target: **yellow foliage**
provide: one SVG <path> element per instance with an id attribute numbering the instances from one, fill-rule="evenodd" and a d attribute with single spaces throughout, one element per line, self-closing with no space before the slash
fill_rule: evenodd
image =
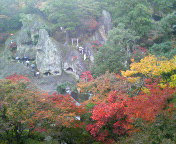
<path id="1" fill-rule="evenodd" d="M 154 56 L 155 55 L 152 55 L 148 56 L 143 59 L 141 59 L 141 61 L 137 63 L 135 62 L 130 65 L 130 70 L 124 71 L 126 72 L 122 71 L 122 75 L 125 77 L 128 77 L 138 73 L 142 74 L 146 76 L 153 77 L 161 75 L 163 73 L 167 73 L 171 71 L 176 69 L 176 55 L 173 59 L 169 60 L 165 58 L 160 58 L 160 59 Z"/>
<path id="2" fill-rule="evenodd" d="M 176 87 L 176 74 L 174 74 L 174 70 L 176 70 L 176 56 L 175 56 L 170 60 L 164 57 L 158 58 L 153 55 L 150 55 L 140 60 L 140 62 L 133 62 L 130 66 L 130 70 L 125 71 L 121 71 L 121 74 L 125 77 L 127 77 L 128 81 L 132 83 L 136 83 L 136 82 L 140 81 L 140 78 L 145 77 L 151 78 L 155 78 L 162 75 L 163 74 L 171 73 L 171 77 L 169 79 L 169 85 L 172 87 Z M 167 80 L 165 79 L 161 79 L 159 86 L 162 88 L 166 87 L 166 84 Z M 143 75 L 140 77 L 136 77 L 133 75 L 138 74 Z M 147 91 L 145 90 L 144 90 L 142 91 Z"/>
<path id="3" fill-rule="evenodd" d="M 149 89 L 145 88 L 147 87 L 142 87 L 142 89 L 141 89 L 144 93 L 149 94 L 150 93 Z"/>
<path id="4" fill-rule="evenodd" d="M 126 71 L 121 71 L 122 75 L 125 77 L 127 77 L 135 74 L 139 72 L 138 71 L 134 71 L 128 70 Z"/>
<path id="5" fill-rule="evenodd" d="M 175 74 L 171 76 L 171 82 L 169 83 L 171 87 L 176 87 L 176 74 Z"/>
<path id="6" fill-rule="evenodd" d="M 134 59 L 131 59 L 131 62 L 134 62 Z"/>
<path id="7" fill-rule="evenodd" d="M 131 77 L 127 78 L 128 81 L 132 83 L 135 83 L 139 81 L 140 79 L 140 77 Z"/>
<path id="8" fill-rule="evenodd" d="M 157 84 L 162 88 L 164 88 L 168 85 L 166 84 L 160 83 L 161 84 Z"/>

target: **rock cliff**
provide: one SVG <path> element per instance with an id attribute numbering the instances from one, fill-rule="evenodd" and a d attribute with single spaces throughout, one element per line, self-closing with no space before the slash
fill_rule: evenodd
<path id="1" fill-rule="evenodd" d="M 111 16 L 109 12 L 105 10 L 102 11 L 102 16 L 100 18 L 98 22 L 99 23 L 99 27 L 98 28 L 94 33 L 92 37 L 92 40 L 96 40 L 101 42 L 102 43 L 106 42 L 107 40 L 108 33 L 112 28 L 112 21 Z"/>
<path id="2" fill-rule="evenodd" d="M 84 61 L 83 60 L 83 55 L 80 54 L 78 50 L 75 46 L 65 46 L 51 37 L 50 36 L 48 30 L 49 24 L 39 17 L 35 15 L 27 15 L 24 21 L 23 22 L 23 26 L 19 32 L 15 35 L 13 39 L 16 43 L 16 50 L 12 52 L 9 46 L 12 42 L 12 38 L 6 42 L 6 46 L 9 51 L 11 51 L 12 58 L 13 57 L 21 57 L 19 58 L 28 57 L 29 59 L 33 59 L 35 64 L 36 64 L 37 68 L 41 73 L 42 74 L 48 73 L 51 75 L 61 75 L 63 71 L 64 72 L 71 75 L 77 79 L 78 79 L 80 74 L 84 71 L 86 70 L 86 65 Z"/>
<path id="3" fill-rule="evenodd" d="M 53 39 L 49 37 L 48 32 L 44 29 L 40 29 L 39 32 L 39 39 L 37 44 L 36 47 L 37 52 L 36 53 L 36 64 L 38 69 L 41 73 L 45 73 L 48 72 L 53 75 L 61 75 L 62 73 L 62 46 L 57 42 Z"/>
<path id="4" fill-rule="evenodd" d="M 110 14 L 106 11 L 103 11 L 101 16 L 97 22 L 99 25 L 95 31 L 86 39 L 84 38 L 89 35 L 84 32 L 76 31 L 82 35 L 77 37 L 79 39 L 83 38 L 85 40 L 79 43 L 79 45 L 71 44 L 71 40 L 68 45 L 63 45 L 64 37 L 63 39 L 64 32 L 60 31 L 61 35 L 59 35 L 60 39 L 53 38 L 50 33 L 52 28 L 52 24 L 48 22 L 39 16 L 32 14 L 22 15 L 22 23 L 23 25 L 20 31 L 15 34 L 9 38 L 6 42 L 6 48 L 3 55 L 7 65 L 8 65 L 10 58 L 18 57 L 22 59 L 22 58 L 26 57 L 30 59 L 32 63 L 36 64 L 36 71 L 40 71 L 41 75 L 45 76 L 47 74 L 53 77 L 53 75 L 57 80 L 62 79 L 62 81 L 71 79 L 73 83 L 73 78 L 78 80 L 81 73 L 89 69 L 91 64 L 94 62 L 94 54 L 96 50 L 93 49 L 91 41 L 98 41 L 100 45 L 104 43 L 107 39 L 107 35 L 112 26 Z M 21 69 L 15 64 L 18 68 L 18 70 L 14 70 L 14 72 L 19 72 L 17 71 Z M 79 49 L 80 46 L 84 48 L 81 52 Z M 45 86 L 50 85 L 46 81 Z M 54 85 L 59 83 L 55 82 Z M 27 71 L 26 67 L 24 71 Z M 13 68 L 15 69 L 15 65 Z M 18 66 L 22 67 L 21 65 Z M 18 73 L 22 74 L 21 72 Z M 10 71 L 13 72 L 13 70 Z M 29 72 L 24 72 L 27 73 Z"/>

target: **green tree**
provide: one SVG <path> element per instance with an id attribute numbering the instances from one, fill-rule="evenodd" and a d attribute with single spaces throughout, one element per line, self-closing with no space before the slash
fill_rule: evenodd
<path id="1" fill-rule="evenodd" d="M 29 138 L 34 127 L 30 128 L 30 124 L 31 124 L 35 125 L 35 121 L 33 121 L 32 117 L 35 113 L 37 109 L 37 99 L 39 95 L 36 91 L 32 91 L 28 89 L 28 86 L 27 79 L 18 79 L 21 78 L 15 75 L 10 78 L 12 80 L 1 80 L 0 83 L 0 133 L 0 137 L 6 142 L 10 143 L 19 144 L 24 142 L 26 138 Z"/>
<path id="2" fill-rule="evenodd" d="M 155 14 L 164 15 L 164 16 L 170 13 L 175 10 L 176 6 L 176 1 L 174 0 L 168 0 L 170 1 L 166 0 L 150 0 L 151 5 L 153 8 L 153 10 Z"/>
<path id="3" fill-rule="evenodd" d="M 169 58 L 173 57 L 174 56 L 176 52 L 176 48 L 174 47 L 176 44 L 176 42 L 172 41 L 174 42 L 170 41 L 167 41 L 159 44 L 155 44 L 150 48 L 150 52 L 155 55 L 158 56 L 163 56 Z"/>
<path id="4" fill-rule="evenodd" d="M 95 62 L 93 67 L 92 68 L 92 73 L 94 77 L 95 77 L 99 76 L 103 74 L 107 71 L 117 73 L 121 70 L 125 68 L 124 63 L 126 58 L 125 56 L 125 52 L 120 50 L 122 49 L 121 48 L 117 46 L 117 47 L 114 48 L 114 46 L 112 49 L 111 45 L 106 45 L 101 48 L 100 49 L 97 53 L 95 57 Z"/>
<path id="5" fill-rule="evenodd" d="M 42 11 L 46 14 L 49 20 L 53 23 L 54 23 L 54 29 L 57 29 L 58 27 L 62 27 L 66 34 L 66 40 L 65 44 L 69 43 L 69 39 L 71 32 L 75 30 L 81 24 L 81 20 L 92 17 L 95 18 L 99 13 L 99 2 L 98 2 L 95 0 L 86 0 L 88 1 L 80 0 L 54 0 L 52 1 L 47 1 L 47 4 L 41 8 L 39 9 Z"/>
<path id="6" fill-rule="evenodd" d="M 74 30 L 76 26 L 78 26 L 80 23 L 81 18 L 85 17 L 86 16 L 97 16 L 98 14 L 99 3 L 94 0 L 82 1 L 84 0 L 63 0 L 57 1 L 59 0 L 53 0 L 53 1 L 48 3 L 42 10 L 48 15 L 49 20 L 50 20 L 58 26 L 63 27 L 67 30 Z"/>
<path id="7" fill-rule="evenodd" d="M 0 31 L 4 32 L 5 31 L 10 31 L 18 29 L 21 27 L 21 22 L 19 20 L 19 14 L 21 9 L 20 9 L 17 1 L 11 0 L 1 0 L 0 3 Z"/>
<path id="8" fill-rule="evenodd" d="M 150 5 L 150 3 L 146 0 L 135 0 L 131 1 L 127 0 L 112 0 L 107 2 L 109 5 L 108 9 L 111 13 L 113 18 L 114 25 L 116 26 L 120 23 L 124 23 L 127 28 L 134 30 L 137 34 L 141 36 L 145 36 L 151 28 L 152 21 L 151 17 L 152 11 Z"/>
<path id="9" fill-rule="evenodd" d="M 95 57 L 95 64 L 93 68 L 92 67 L 93 75 L 96 76 L 103 74 L 107 71 L 117 73 L 121 70 L 122 70 L 129 67 L 131 54 L 135 46 L 138 39 L 139 39 L 139 35 L 138 37 L 135 32 L 129 29 L 126 29 L 124 24 L 119 24 L 117 27 L 112 29 L 109 33 L 109 39 L 107 43 L 101 48 L 99 50 Z"/>

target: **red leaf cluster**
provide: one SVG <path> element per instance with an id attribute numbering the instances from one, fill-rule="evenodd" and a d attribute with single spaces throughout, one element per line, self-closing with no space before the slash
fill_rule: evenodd
<path id="1" fill-rule="evenodd" d="M 86 21 L 85 25 L 90 29 L 94 30 L 95 29 L 99 26 L 99 24 L 96 20 L 95 18 L 90 18 L 90 19 Z"/>
<path id="2" fill-rule="evenodd" d="M 87 82 L 94 80 L 93 79 L 93 77 L 90 71 L 86 71 L 82 73 L 80 77 L 81 79 L 86 81 Z"/>
<path id="3" fill-rule="evenodd" d="M 130 132 L 135 131 L 133 124 L 137 118 L 140 118 L 147 122 L 151 122 L 155 120 L 156 116 L 161 112 L 168 106 L 167 100 L 172 97 L 173 93 L 174 95 L 175 90 L 168 87 L 167 87 L 163 89 L 158 86 L 154 84 L 155 85 L 150 85 L 146 88 L 148 88 L 150 93 L 146 94 L 147 93 L 141 93 L 138 95 L 134 97 L 128 97 L 128 95 L 123 93 L 119 91 L 116 91 L 110 92 L 106 102 L 103 102 L 98 104 L 93 108 L 91 117 L 94 122 L 91 124 L 87 125 L 87 131 L 89 131 L 91 135 L 95 137 L 95 139 L 101 141 L 105 142 L 109 136 L 112 132 L 120 136 L 125 134 L 129 134 Z M 107 130 L 112 129 L 111 132 Z"/>
<path id="4" fill-rule="evenodd" d="M 127 115 L 128 113 L 128 118 L 130 118 L 130 121 L 134 119 L 132 118 L 142 118 L 143 120 L 150 121 L 154 121 L 157 114 L 158 115 L 165 107 L 166 109 L 167 103 L 167 99 L 172 98 L 173 93 L 174 95 L 175 90 L 168 87 L 167 87 L 163 89 L 157 86 L 153 86 L 152 88 L 151 85 L 149 89 L 150 93 L 148 94 L 142 93 L 139 95 L 133 98 L 130 98 L 127 103 L 128 107 L 126 110 Z"/>
<path id="5" fill-rule="evenodd" d="M 9 47 L 12 48 L 16 48 L 17 47 L 17 43 L 16 42 L 12 42 Z"/>
<path id="6" fill-rule="evenodd" d="M 33 130 L 41 133 L 42 132 L 47 132 L 47 129 L 38 127 L 39 128 L 36 128 Z"/>
<path id="7" fill-rule="evenodd" d="M 93 48 L 99 49 L 98 48 L 103 46 L 97 39 L 96 41 L 92 41 L 90 42 Z"/>
<path id="8" fill-rule="evenodd" d="M 139 55 L 143 56 L 146 55 L 147 51 L 147 49 L 143 47 L 139 46 L 138 45 L 135 49 L 134 51 L 133 49 L 133 57 L 136 58 L 134 57 L 139 57 Z"/>
<path id="9" fill-rule="evenodd" d="M 74 61 L 78 59 L 78 56 L 72 56 L 72 61 Z"/>
<path id="10" fill-rule="evenodd" d="M 105 128 L 110 127 L 110 129 L 113 129 L 113 133 L 115 133 L 118 135 L 122 135 L 127 133 L 127 131 L 130 127 L 130 123 L 125 120 L 126 115 L 125 111 L 126 107 L 126 95 L 124 94 L 120 94 L 119 98 L 117 94 L 119 92 L 115 91 L 113 92 L 111 92 L 108 98 L 107 103 L 104 102 L 100 103 L 93 108 L 91 117 L 95 122 L 95 123 L 87 125 L 87 131 L 89 131 L 91 135 L 95 137 L 96 140 L 105 142 L 106 141 L 109 139 L 105 138 L 109 136 L 109 131 Z"/>
<path id="11" fill-rule="evenodd" d="M 13 75 L 8 76 L 5 78 L 14 82 L 25 81 L 26 82 L 30 82 L 30 80 L 26 77 L 22 75 L 13 74 Z"/>
<path id="12" fill-rule="evenodd" d="M 74 117 L 82 115 L 84 112 L 84 110 L 82 106 L 80 106 L 76 105 L 76 101 L 69 95 L 62 95 L 55 93 L 51 94 L 46 94 L 39 98 L 38 103 L 40 103 L 40 105 L 39 109 L 33 119 L 40 120 L 41 124 L 42 122 L 43 121 L 48 120 L 54 124 L 58 126 L 67 126 L 78 127 L 78 124 L 76 123 L 81 123 L 80 121 L 76 120 L 76 118 Z"/>

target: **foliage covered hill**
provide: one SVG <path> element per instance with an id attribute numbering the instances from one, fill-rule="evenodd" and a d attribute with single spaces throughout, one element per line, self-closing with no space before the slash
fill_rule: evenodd
<path id="1" fill-rule="evenodd" d="M 0 119 L 1 123 L 0 134 L 0 142 L 5 143 L 42 143 L 51 142 L 58 143 L 63 142 L 77 144 L 95 144 L 96 142 L 108 144 L 123 143 L 144 143 L 148 142 L 152 144 L 165 143 L 165 142 L 176 143 L 175 131 L 176 97 L 176 78 L 175 69 L 176 59 L 174 58 L 170 60 L 164 59 L 161 60 L 153 56 L 148 56 L 141 60 L 141 62 L 135 62 L 131 64 L 131 69 L 122 73 L 123 76 L 111 73 L 107 73 L 95 79 L 91 76 L 90 72 L 85 73 L 78 85 L 81 93 L 89 92 L 94 96 L 80 106 L 77 106 L 74 100 L 69 95 L 51 94 L 44 93 L 37 90 L 31 85 L 29 79 L 21 75 L 14 75 L 10 76 L 5 79 L 0 81 Z M 139 69 L 144 64 L 146 65 L 146 69 Z"/>
<path id="2" fill-rule="evenodd" d="M 133 58 L 136 60 L 139 60 L 147 54 L 150 53 L 154 54 L 158 56 L 165 56 L 169 58 L 173 56 L 176 52 L 175 41 L 175 24 L 176 19 L 175 8 L 175 1 L 157 1 L 137 0 L 131 1 L 127 0 L 123 1 L 119 0 L 117 1 L 107 1 L 108 5 L 107 9 L 111 12 L 113 19 L 114 23 L 114 27 L 109 34 L 109 39 L 105 46 L 101 49 L 97 55 L 95 63 L 97 65 L 93 68 L 93 72 L 95 76 L 99 75 L 103 73 L 108 70 L 111 72 L 117 72 L 122 69 L 122 66 L 126 66 L 123 68 L 128 68 L 130 63 L 130 59 Z M 121 62 L 124 57 L 127 60 L 125 64 Z M 123 55 L 120 59 L 118 55 Z M 107 49 L 108 53 L 104 54 Z M 114 53 L 115 55 L 111 54 Z M 117 55 L 117 57 L 114 56 Z M 109 64 L 112 63 L 112 65 Z"/>
<path id="3" fill-rule="evenodd" d="M 136 0 L 132 1 L 128 0 L 101 0 L 103 1 L 95 0 L 70 0 L 72 1 L 56 0 L 51 1 L 49 0 L 32 0 L 28 1 L 24 0 L 2 0 L 0 3 L 1 7 L 0 12 L 1 17 L 0 18 L 1 32 L 7 31 L 11 31 L 20 28 L 21 24 L 20 19 L 20 14 L 22 13 L 26 14 L 30 13 L 34 13 L 44 17 L 54 24 L 54 29 L 61 27 L 65 28 L 68 31 L 75 31 L 79 27 L 81 27 L 81 20 L 85 20 L 87 18 L 94 18 L 95 20 L 99 17 L 102 10 L 107 10 L 111 13 L 113 20 L 114 26 L 112 32 L 109 33 L 109 42 L 102 48 L 97 56 L 95 69 L 94 72 L 96 75 L 103 73 L 108 70 L 112 72 L 117 72 L 120 68 L 118 69 L 119 66 L 123 65 L 119 58 L 114 58 L 114 55 L 110 53 L 115 53 L 120 51 L 119 55 L 123 55 L 123 58 L 127 60 L 125 68 L 130 64 L 129 60 L 134 50 L 139 46 L 149 49 L 152 54 L 163 55 L 168 57 L 173 56 L 174 52 L 175 44 L 176 23 L 175 25 L 176 18 L 175 11 L 176 4 L 175 0 L 156 0 L 152 1 L 146 0 Z M 109 60 L 105 61 L 100 60 L 101 55 L 104 53 L 104 48 L 109 50 L 107 57 L 109 57 Z M 117 68 L 113 67 L 107 67 L 112 62 L 117 62 Z M 98 63 L 100 61 L 103 63 Z"/>
<path id="4" fill-rule="evenodd" d="M 131 144 L 142 143 L 157 144 L 176 143 L 176 76 L 176 10 L 175 12 L 176 4 L 175 0 L 101 0 L 72 0 L 68 1 L 60 0 L 33 0 L 29 1 L 25 0 L 0 0 L 0 14 L 1 33 L 20 28 L 20 13 L 26 14 L 31 13 L 39 14 L 49 21 L 55 26 L 50 29 L 55 30 L 62 25 L 66 31 L 73 32 L 81 27 L 81 19 L 92 17 L 96 22 L 102 10 L 107 10 L 111 13 L 113 20 L 113 28 L 108 35 L 108 39 L 104 45 L 98 48 L 92 72 L 88 71 L 83 73 L 80 80 L 77 84 L 77 89 L 81 94 L 89 93 L 92 97 L 80 106 L 76 106 L 74 100 L 69 96 L 57 94 L 47 94 L 38 91 L 29 85 L 29 79 L 20 75 L 13 75 L 4 80 L 0 80 L 0 142 L 5 143 L 47 143 L 59 143 L 64 142 L 72 144 L 93 144 L 102 143 L 113 144 L 118 143 L 123 144 Z M 10 22 L 14 17 L 17 23 Z M 6 9 L 9 4 L 11 9 Z M 11 8 L 14 10 L 12 14 Z"/>

